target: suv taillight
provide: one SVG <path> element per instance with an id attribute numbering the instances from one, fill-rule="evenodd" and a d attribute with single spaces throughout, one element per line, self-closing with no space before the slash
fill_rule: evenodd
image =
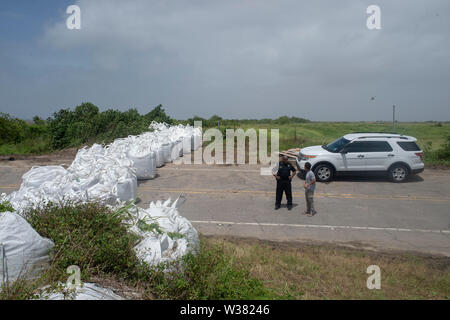
<path id="1" fill-rule="evenodd" d="M 421 160 L 423 160 L 423 152 L 419 152 L 414 154 L 419 157 L 420 157 Z"/>

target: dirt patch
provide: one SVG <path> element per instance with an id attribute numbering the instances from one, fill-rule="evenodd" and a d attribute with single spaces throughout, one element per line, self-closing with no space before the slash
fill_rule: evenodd
<path id="1" fill-rule="evenodd" d="M 433 164 L 431 165 L 425 165 L 426 169 L 443 170 L 450 170 L 450 165 L 442 164 Z"/>

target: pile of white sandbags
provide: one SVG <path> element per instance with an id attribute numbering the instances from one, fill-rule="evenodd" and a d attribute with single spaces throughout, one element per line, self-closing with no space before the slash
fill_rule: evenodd
<path id="1" fill-rule="evenodd" d="M 159 139 L 165 142 L 165 148 L 169 150 L 165 150 L 166 158 L 165 156 L 166 162 L 171 162 L 176 160 L 182 156 L 191 153 L 191 151 L 196 150 L 202 145 L 202 133 L 201 128 L 195 128 L 188 125 L 186 126 L 182 125 L 170 126 L 164 123 L 160 123 L 152 122 L 149 128 L 154 130 L 153 133 L 158 136 Z"/>
<path id="2" fill-rule="evenodd" d="M 45 205 L 50 202 L 74 201 L 78 203 L 93 201 L 99 201 L 108 205 L 122 205 L 123 202 L 137 198 L 137 179 L 153 179 L 156 175 L 156 168 L 161 166 L 166 162 L 170 162 L 201 147 L 201 129 L 183 125 L 173 126 L 153 122 L 150 127 L 151 131 L 138 135 L 116 140 L 107 146 L 95 144 L 89 148 L 80 149 L 71 165 L 66 169 L 61 166 L 34 167 L 23 176 L 20 189 L 5 197 L 17 213 L 5 213 L 0 221 L 0 243 L 3 239 L 8 251 L 20 250 L 27 253 L 31 250 L 30 259 L 23 257 L 22 262 L 14 258 L 12 263 L 22 268 L 29 263 L 34 266 L 35 254 L 38 258 L 47 256 L 43 252 L 53 246 L 52 242 L 42 238 L 19 216 L 27 209 Z M 189 221 L 179 215 L 175 203 L 171 205 L 169 200 L 163 203 L 159 201 L 151 204 L 147 210 L 134 206 L 131 210 L 135 216 L 134 223 L 130 225 L 130 230 L 141 236 L 142 240 L 135 248 L 139 258 L 152 265 L 175 260 L 197 247 L 199 242 L 197 232 Z M 159 227 L 153 231 L 146 228 L 150 221 L 155 222 Z M 18 273 L 13 271 L 13 278 Z"/>
<path id="3" fill-rule="evenodd" d="M 181 125 L 175 126 L 153 122 L 149 127 L 152 131 L 136 136 L 118 139 L 106 146 L 95 144 L 89 148 L 83 148 L 79 150 L 72 164 L 66 169 L 61 166 L 34 167 L 23 176 L 20 189 L 9 196 L 9 200 L 19 214 L 26 208 L 43 205 L 49 202 L 57 202 L 63 200 L 90 201 L 94 200 L 113 205 L 117 200 L 124 201 L 135 199 L 137 195 L 137 179 L 153 179 L 156 175 L 156 168 L 176 160 L 181 156 L 199 148 L 202 142 L 201 128 Z"/>
<path id="4" fill-rule="evenodd" d="M 79 150 L 74 160 L 68 170 L 74 178 L 73 182 L 80 193 L 86 192 L 85 198 L 81 195 L 78 199 L 87 201 L 94 200 L 100 200 L 109 204 L 114 204 L 117 200 L 126 201 L 131 200 L 137 197 L 137 180 L 136 171 L 131 160 L 123 154 L 118 152 L 112 152 L 98 144 L 94 144 L 91 148 L 84 148 Z"/>
<path id="5" fill-rule="evenodd" d="M 52 166 L 34 167 L 22 176 L 22 183 L 19 190 L 10 194 L 8 198 L 15 210 L 20 213 L 27 208 L 44 205 L 50 202 L 56 203 L 62 200 L 84 202 L 94 200 L 113 205 L 119 200 L 124 201 L 135 199 L 137 195 L 137 180 L 132 161 L 126 158 L 121 158 L 107 153 L 101 145 L 95 144 L 90 148 L 84 148 L 79 150 L 72 164 L 66 169 L 61 166 Z"/>

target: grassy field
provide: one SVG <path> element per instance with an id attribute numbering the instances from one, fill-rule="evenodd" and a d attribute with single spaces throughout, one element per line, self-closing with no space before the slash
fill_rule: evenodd
<path id="1" fill-rule="evenodd" d="M 229 129 L 236 129 L 240 128 L 246 130 L 250 128 L 258 129 L 267 129 L 269 134 L 271 129 L 279 129 L 280 139 L 280 149 L 283 150 L 290 148 L 303 147 L 313 145 L 321 145 L 332 141 L 348 133 L 357 132 L 392 132 L 392 123 L 351 122 L 347 123 L 331 122 L 308 122 L 310 123 L 290 124 L 283 125 L 251 123 L 237 125 L 230 127 L 221 127 L 222 130 Z M 397 123 L 395 130 L 399 134 L 410 135 L 418 139 L 418 143 L 424 152 L 424 161 L 428 164 L 433 164 L 450 165 L 450 159 L 437 156 L 438 150 L 444 150 L 448 153 L 450 134 L 450 123 Z"/>
<path id="2" fill-rule="evenodd" d="M 416 255 L 405 253 L 386 252 L 382 253 L 341 247 L 326 244 L 286 243 L 269 242 L 251 239 L 221 238 L 216 237 L 206 239 L 211 244 L 221 246 L 226 254 L 231 257 L 236 265 L 249 267 L 250 276 L 260 280 L 271 293 L 268 297 L 278 299 L 450 299 L 450 259 Z M 381 270 L 381 290 L 370 290 L 365 286 L 368 275 L 366 272 L 368 265 L 378 265 Z"/>

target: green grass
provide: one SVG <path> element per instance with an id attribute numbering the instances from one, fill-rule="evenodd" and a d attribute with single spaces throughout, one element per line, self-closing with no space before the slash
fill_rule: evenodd
<path id="1" fill-rule="evenodd" d="M 48 136 L 40 136 L 33 139 L 29 138 L 19 143 L 15 144 L 0 144 L 0 155 L 35 155 L 47 153 L 51 152 L 52 150 Z"/>

